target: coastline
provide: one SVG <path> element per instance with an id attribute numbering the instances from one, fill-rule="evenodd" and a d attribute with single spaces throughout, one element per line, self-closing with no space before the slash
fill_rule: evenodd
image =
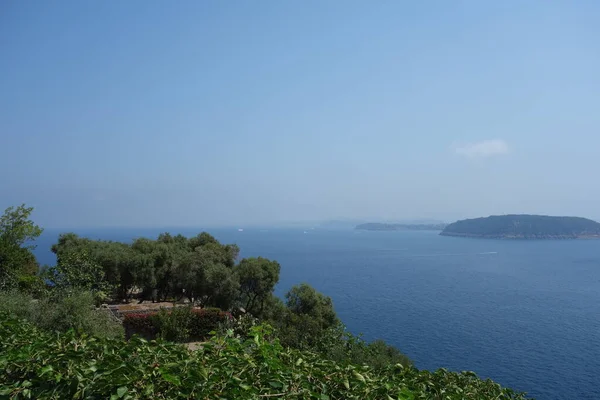
<path id="1" fill-rule="evenodd" d="M 520 235 L 516 234 L 512 235 L 506 234 L 477 234 L 457 232 L 449 232 L 444 231 L 440 232 L 441 236 L 459 237 L 470 238 L 493 239 L 520 240 L 595 240 L 600 239 L 600 235 Z"/>

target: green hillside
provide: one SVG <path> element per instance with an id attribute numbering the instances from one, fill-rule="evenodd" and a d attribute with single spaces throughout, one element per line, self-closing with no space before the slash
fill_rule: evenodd
<path id="1" fill-rule="evenodd" d="M 42 332 L 30 324 L 0 312 L 0 398 L 61 399 L 248 399 L 309 399 L 332 400 L 336 399 L 377 400 L 383 399 L 406 400 L 426 399 L 435 400 L 525 399 L 524 395 L 503 388 L 489 380 L 482 380 L 472 373 L 455 373 L 442 370 L 433 373 L 395 364 L 377 372 L 368 367 L 326 360 L 313 353 L 284 348 L 272 336 L 269 327 L 261 326 L 254 327 L 247 338 L 228 335 L 216 336 L 194 351 L 187 350 L 184 346 L 162 341 L 146 341 L 136 336 L 129 341 L 81 336 L 72 331 L 59 335 Z"/>

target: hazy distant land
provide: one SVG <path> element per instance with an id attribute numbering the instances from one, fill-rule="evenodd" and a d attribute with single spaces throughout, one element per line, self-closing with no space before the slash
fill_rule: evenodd
<path id="1" fill-rule="evenodd" d="M 444 223 L 430 224 L 399 224 L 377 223 L 365 223 L 356 226 L 355 229 L 359 230 L 380 231 L 387 231 L 410 230 L 437 230 L 441 231 L 448 225 Z"/>
<path id="2" fill-rule="evenodd" d="M 439 235 L 450 236 L 488 238 L 525 239 L 566 239 L 589 238 L 600 238 L 600 223 L 582 217 L 562 217 L 535 215 L 502 215 L 471 219 L 461 220 L 448 225 Z"/>

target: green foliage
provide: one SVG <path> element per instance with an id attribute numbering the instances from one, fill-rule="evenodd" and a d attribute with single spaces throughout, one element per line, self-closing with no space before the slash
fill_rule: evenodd
<path id="1" fill-rule="evenodd" d="M 307 284 L 303 283 L 292 287 L 286 295 L 286 305 L 291 312 L 297 315 L 305 315 L 309 316 L 319 324 L 319 326 L 325 329 L 335 326 L 339 321 L 333 308 L 332 299 L 320 293 Z"/>
<path id="2" fill-rule="evenodd" d="M 37 323 L 40 327 L 49 330 L 55 330 L 63 332 L 70 329 L 74 329 L 77 333 L 106 337 L 123 337 L 123 329 L 119 321 L 108 310 L 96 309 L 94 304 L 96 299 L 93 293 L 82 291 L 76 291 L 71 293 L 56 295 L 45 300 L 39 303 Z"/>
<path id="3" fill-rule="evenodd" d="M 48 270 L 48 276 L 57 290 L 68 291 L 87 291 L 94 294 L 97 302 L 102 301 L 106 294 L 111 291 L 111 286 L 106 280 L 104 271 L 100 265 L 93 260 L 88 254 L 83 251 L 70 252 L 61 256 L 56 266 L 52 267 Z"/>
<path id="4" fill-rule="evenodd" d="M 65 332 L 70 329 L 83 333 L 100 337 L 123 337 L 123 328 L 120 322 L 107 310 L 95 309 L 94 304 L 94 295 L 89 292 L 74 292 L 68 295 L 64 293 L 55 293 L 51 296 L 46 296 L 40 299 L 34 299 L 31 295 L 19 292 L 14 291 L 0 293 L 0 311 L 8 312 L 32 323 L 40 329 L 50 332 Z"/>
<path id="5" fill-rule="evenodd" d="M 350 363 L 360 365 L 367 365 L 371 367 L 375 370 L 381 370 L 385 369 L 389 366 L 399 364 L 407 367 L 412 365 L 412 361 L 396 348 L 387 344 L 380 339 L 370 343 L 365 342 L 362 338 L 354 335 L 347 331 L 343 325 L 339 325 L 322 332 L 311 349 L 326 358 L 341 363 Z"/>
<path id="6" fill-rule="evenodd" d="M 231 315 L 216 308 L 198 309 L 194 309 L 190 307 L 177 307 L 169 309 L 163 309 L 158 312 L 136 313 L 129 313 L 124 316 L 123 324 L 128 338 L 137 333 L 147 339 L 161 338 L 167 340 L 179 342 L 203 340 L 210 336 L 210 333 L 219 329 L 220 325 L 231 319 Z"/>
<path id="7" fill-rule="evenodd" d="M 243 313 L 235 317 L 230 316 L 222 322 L 218 324 L 217 328 L 216 333 L 223 336 L 228 335 L 238 338 L 248 338 L 252 329 L 256 326 L 260 324 L 259 320 L 251 315 L 252 314 Z"/>
<path id="8" fill-rule="evenodd" d="M 99 274 L 96 267 L 99 266 L 104 275 L 103 279 L 115 293 L 109 293 L 120 299 L 126 299 L 134 283 L 134 276 L 140 272 L 140 267 L 146 260 L 142 259 L 132 250 L 130 245 L 122 243 L 107 241 L 95 241 L 85 238 L 81 238 L 72 233 L 60 234 L 58 243 L 52 246 L 52 250 L 57 256 L 57 266 L 63 265 L 67 267 L 79 263 L 84 263 L 88 268 L 88 273 Z M 79 276 L 75 281 L 81 281 Z"/>
<path id="9" fill-rule="evenodd" d="M 4 314 L 0 318 L 0 397 L 10 398 L 61 399 L 65 398 L 130 399 L 229 399 L 290 398 L 295 399 L 426 400 L 524 400 L 525 396 L 503 388 L 491 381 L 478 379 L 474 373 L 453 373 L 443 370 L 432 373 L 408 367 L 395 366 L 376 372 L 369 368 L 350 365 L 341 365 L 321 358 L 313 353 L 287 349 L 271 338 L 269 327 L 257 326 L 251 329 L 251 338 L 215 337 L 193 353 L 181 346 L 164 342 L 148 342 L 136 336 L 127 342 L 121 340 L 92 338 L 69 333 L 56 336 L 39 331 L 29 324 Z"/>
<path id="10" fill-rule="evenodd" d="M 272 295 L 275 286 L 279 280 L 280 268 L 279 263 L 260 257 L 256 258 L 249 258 L 241 260 L 236 269 L 237 274 L 239 278 L 241 301 L 246 311 L 251 313 L 256 316 L 260 316 L 264 310 L 265 304 Z"/>
<path id="11" fill-rule="evenodd" d="M 231 269 L 223 264 L 211 264 L 206 267 L 204 272 L 206 286 L 202 303 L 208 306 L 218 307 L 224 309 L 229 309 L 232 305 L 237 297 L 239 285 L 237 277 Z"/>
<path id="12" fill-rule="evenodd" d="M 30 294 L 36 298 L 42 297 L 48 294 L 49 289 L 47 285 L 44 281 L 43 276 L 37 275 L 22 275 L 18 278 L 17 287 L 18 291 L 25 293 Z"/>
<path id="13" fill-rule="evenodd" d="M 100 266 L 109 284 L 116 289 L 111 293 L 116 300 L 129 300 L 135 289 L 142 289 L 142 301 L 150 299 L 156 301 L 185 296 L 192 301 L 205 306 L 231 307 L 238 295 L 239 283 L 233 268 L 240 249 L 234 245 L 222 245 L 211 235 L 204 233 L 189 239 L 181 235 L 173 236 L 164 232 L 155 240 L 143 238 L 136 239 L 131 245 L 116 242 L 93 240 L 79 237 L 72 233 L 60 235 L 58 243 L 53 246 L 52 250 L 57 256 L 58 264 L 73 263 L 68 259 L 80 254 L 86 254 L 90 261 Z"/>
<path id="14" fill-rule="evenodd" d="M 273 296 L 269 302 L 264 314 L 267 319 L 276 329 L 276 334 L 282 344 L 287 347 L 315 352 L 324 358 L 341 363 L 351 363 L 361 365 L 368 365 L 378 370 L 397 364 L 408 366 L 412 364 L 409 358 L 394 347 L 388 345 L 382 341 L 368 343 L 347 331 L 336 316 L 331 299 L 318 292 L 306 283 L 293 287 L 286 295 L 286 304 Z"/>
<path id="15" fill-rule="evenodd" d="M 149 317 L 157 334 L 161 339 L 178 342 L 183 342 L 189 340 L 192 322 L 194 315 L 191 311 L 191 307 L 176 307 L 170 310 L 162 309 L 157 313 Z"/>
<path id="16" fill-rule="evenodd" d="M 0 218 L 0 290 L 4 290 L 16 287 L 19 283 L 20 276 L 31 276 L 36 274 L 39 266 L 32 251 L 35 247 L 31 242 L 41 235 L 42 229 L 33 223 L 29 218 L 33 210 L 32 206 L 27 208 L 24 204 L 17 207 L 8 207 Z"/>
<path id="17" fill-rule="evenodd" d="M 40 301 L 37 301 L 29 294 L 15 290 L 10 291 L 0 292 L 0 312 L 8 313 L 22 319 L 28 320 L 30 322 L 35 323 L 39 313 L 37 305 Z"/>
<path id="18" fill-rule="evenodd" d="M 216 308 L 206 308 L 204 309 L 196 309 L 192 310 L 192 317 L 189 329 L 190 333 L 190 339 L 195 340 L 205 340 L 211 333 L 216 331 L 222 323 L 231 319 L 231 314 L 222 311 Z"/>
<path id="19" fill-rule="evenodd" d="M 29 218 L 33 210 L 33 207 L 27 207 L 23 204 L 17 207 L 11 207 L 7 208 L 2 216 L 0 216 L 0 237 L 2 241 L 31 250 L 35 248 L 35 246 L 29 243 L 39 237 L 43 231 L 40 227 L 34 224 Z"/>
<path id="20" fill-rule="evenodd" d="M 339 325 L 339 321 L 333 308 L 333 304 L 330 298 L 320 293 L 307 284 L 301 284 L 291 288 L 286 295 L 286 306 L 285 310 L 277 315 L 273 321 L 278 330 L 282 343 L 286 346 L 302 349 L 310 349 L 314 348 L 327 330 Z"/>

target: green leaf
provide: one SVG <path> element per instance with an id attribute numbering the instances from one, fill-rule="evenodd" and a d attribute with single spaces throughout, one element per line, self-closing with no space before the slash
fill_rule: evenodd
<path id="1" fill-rule="evenodd" d="M 343 383 L 346 389 L 349 390 L 350 388 L 349 382 L 347 378 L 344 378 L 344 379 Z"/>
<path id="2" fill-rule="evenodd" d="M 360 381 L 364 383 L 366 383 L 364 376 L 354 370 L 352 372 L 355 377 Z"/>
<path id="3" fill-rule="evenodd" d="M 399 400 L 414 400 L 414 395 L 408 388 L 404 388 L 399 392 L 398 396 Z"/>
<path id="4" fill-rule="evenodd" d="M 273 381 L 269 382 L 269 385 L 274 388 L 282 388 L 283 386 L 284 385 L 280 382 Z"/>
<path id="5" fill-rule="evenodd" d="M 118 398 L 122 398 L 126 393 L 128 389 L 127 388 L 126 386 L 122 386 L 117 389 L 117 394 Z"/>
<path id="6" fill-rule="evenodd" d="M 180 385 L 181 383 L 180 379 L 178 376 L 167 373 L 161 372 L 161 375 L 164 380 L 174 385 Z"/>
<path id="7" fill-rule="evenodd" d="M 42 376 L 48 373 L 53 371 L 53 367 L 50 365 L 49 365 L 42 368 L 41 368 L 40 372 L 40 376 Z"/>

